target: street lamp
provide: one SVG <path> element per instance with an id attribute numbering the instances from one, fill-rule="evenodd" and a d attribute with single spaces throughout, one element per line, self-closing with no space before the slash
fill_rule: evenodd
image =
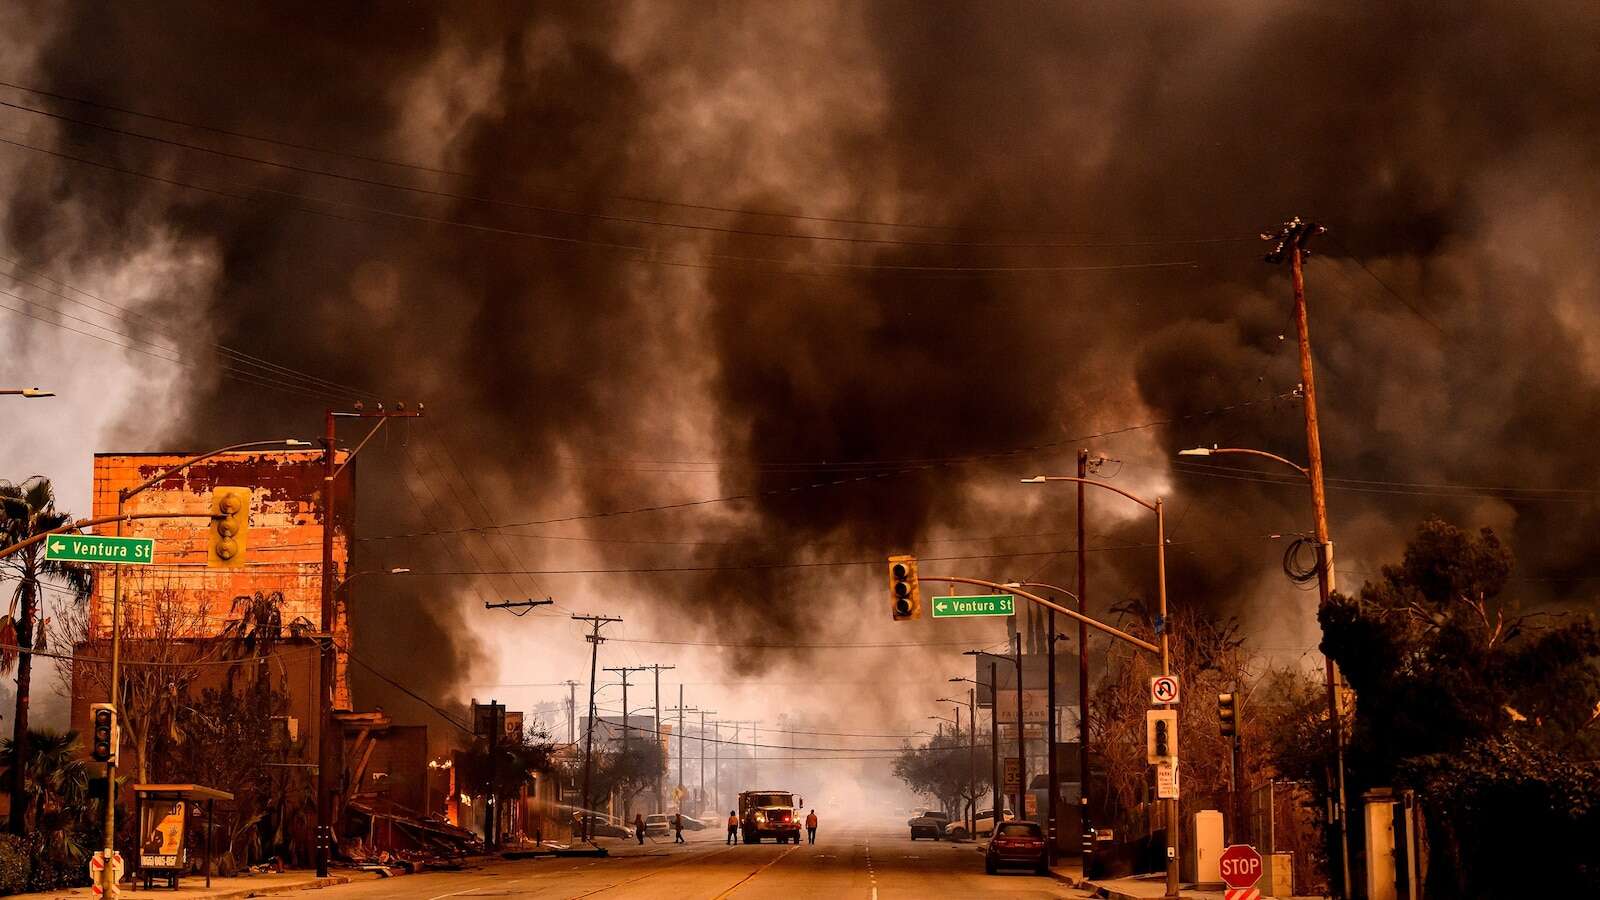
<path id="1" fill-rule="evenodd" d="M 1017 724 L 1019 776 L 1019 786 L 1016 801 L 1016 815 L 1021 816 L 1026 815 L 1025 794 L 1025 751 L 1022 700 L 1023 667 L 1019 634 L 1018 651 L 1014 656 L 979 650 L 964 651 L 962 655 L 971 655 L 977 657 L 987 656 L 991 658 L 990 677 L 992 723 L 991 734 L 993 796 L 993 812 L 995 825 L 1002 821 L 1003 806 L 999 748 L 998 664 L 994 660 L 1003 659 L 1016 666 L 1017 706 Z"/>
<path id="2" fill-rule="evenodd" d="M 1336 574 L 1333 562 L 1333 547 L 1318 478 L 1311 468 L 1269 452 L 1246 448 L 1222 448 L 1214 445 L 1210 448 L 1198 447 L 1179 451 L 1179 456 L 1245 455 L 1266 458 L 1295 470 L 1303 476 L 1311 487 L 1315 537 L 1318 547 L 1317 573 L 1320 605 L 1327 605 L 1336 586 Z M 1325 655 L 1325 679 L 1334 768 L 1331 786 L 1337 813 L 1329 817 L 1338 821 L 1342 862 L 1345 868 L 1343 895 L 1348 896 L 1348 865 L 1349 855 L 1342 717 L 1339 699 L 1342 692 L 1342 677 L 1334 660 Z"/>
<path id="3" fill-rule="evenodd" d="M 26 398 L 44 398 L 57 396 L 53 391 L 44 390 L 36 387 L 28 388 L 6 388 L 0 389 L 0 395 L 11 395 L 20 396 Z"/>
<path id="4" fill-rule="evenodd" d="M 969 798 L 965 812 L 968 835 L 973 836 L 975 832 L 976 802 L 976 717 L 975 688 L 969 688 L 967 703 L 969 715 Z M 949 683 L 958 683 L 969 682 L 976 686 L 981 682 L 957 676 L 949 679 Z M 940 702 L 957 702 L 941 698 Z"/>
<path id="5" fill-rule="evenodd" d="M 1042 484 L 1052 482 L 1068 482 L 1101 488 L 1118 494 L 1153 513 L 1156 519 L 1156 535 L 1158 598 L 1156 628 L 1160 641 L 1160 652 L 1163 675 L 1171 675 L 1169 628 L 1167 620 L 1166 550 L 1164 500 L 1160 498 L 1150 501 L 1108 483 L 1079 476 L 1056 476 L 1038 475 L 1020 480 L 1026 484 Z M 1166 827 L 1167 858 L 1165 896 L 1172 899 L 1178 897 L 1178 812 L 1176 799 L 1170 798 L 1163 801 Z M 1171 708 L 1170 704 L 1162 704 L 1167 708 Z"/>
<path id="6" fill-rule="evenodd" d="M 120 488 L 117 495 L 116 536 L 122 536 L 125 508 L 128 500 L 166 479 L 198 463 L 226 452 L 265 447 L 299 448 L 312 446 L 308 443 L 294 438 L 237 443 L 191 457 L 158 473 L 142 483 L 131 488 Z M 115 888 L 115 871 L 110 862 L 113 858 L 114 848 L 116 796 L 115 761 L 110 761 L 106 766 L 107 794 L 104 829 L 105 859 L 103 890 L 106 895 L 111 895 Z M 121 566 L 113 566 L 113 591 L 111 623 L 110 701 L 114 708 L 119 707 L 120 644 L 119 619 L 121 596 Z M 24 390 L 24 397 L 50 394 L 29 394 Z"/>

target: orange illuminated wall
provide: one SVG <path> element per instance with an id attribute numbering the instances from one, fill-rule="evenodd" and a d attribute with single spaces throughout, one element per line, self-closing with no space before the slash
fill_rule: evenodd
<path id="1" fill-rule="evenodd" d="M 163 481 L 129 500 L 124 512 L 209 512 L 211 489 L 222 485 L 252 488 L 246 567 L 235 569 L 207 568 L 208 521 L 201 519 L 139 519 L 123 523 L 123 535 L 155 538 L 154 565 L 122 567 L 123 614 L 136 632 L 141 615 L 148 619 L 157 597 L 168 591 L 196 615 L 198 637 L 218 635 L 233 618 L 234 598 L 259 591 L 284 593 L 283 625 L 302 619 L 308 631 L 321 632 L 322 506 L 323 456 L 321 450 L 238 451 L 217 455 Z M 94 517 L 115 515 L 119 490 L 134 487 L 194 454 L 97 454 L 93 460 Z M 336 492 L 333 555 L 337 572 L 347 573 L 355 475 L 353 467 L 340 474 Z M 109 627 L 112 584 L 111 567 L 99 567 L 90 604 L 91 638 L 104 638 Z M 337 655 L 336 708 L 350 708 L 345 653 Z M 350 646 L 342 591 L 337 591 L 337 615 L 332 627 L 339 648 Z M 95 533 L 115 534 L 115 525 L 101 525 Z"/>

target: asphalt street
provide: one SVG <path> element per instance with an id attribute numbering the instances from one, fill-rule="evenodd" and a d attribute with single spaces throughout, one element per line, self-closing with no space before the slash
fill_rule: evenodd
<path id="1" fill-rule="evenodd" d="M 752 898 L 861 898 L 865 900 L 923 900 L 952 897 L 1055 898 L 1084 896 L 1052 878 L 1025 873 L 984 874 L 982 855 L 970 844 L 910 840 L 905 829 L 887 825 L 823 827 L 816 845 L 725 845 L 719 835 L 698 832 L 687 845 L 673 845 L 670 840 L 641 847 L 608 841 L 613 857 L 498 861 L 462 872 L 437 872 L 282 895 L 323 900 L 445 900 L 449 898 Z"/>

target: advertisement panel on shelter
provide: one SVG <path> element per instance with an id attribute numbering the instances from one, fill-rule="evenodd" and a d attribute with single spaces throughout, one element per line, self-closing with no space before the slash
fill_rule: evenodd
<path id="1" fill-rule="evenodd" d="M 159 800 L 150 802 L 144 807 L 141 834 L 140 866 L 144 868 L 180 868 L 183 864 L 183 855 L 185 820 L 185 806 L 182 800 Z"/>

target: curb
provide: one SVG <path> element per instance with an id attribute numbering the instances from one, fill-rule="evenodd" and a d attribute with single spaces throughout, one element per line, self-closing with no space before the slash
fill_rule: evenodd
<path id="1" fill-rule="evenodd" d="M 238 898 L 249 898 L 269 896 L 303 890 L 314 890 L 351 883 L 352 878 L 344 875 L 331 875 L 324 878 L 316 878 L 306 881 L 259 887 L 249 887 L 223 891 L 205 895 L 203 900 L 238 900 Z"/>

